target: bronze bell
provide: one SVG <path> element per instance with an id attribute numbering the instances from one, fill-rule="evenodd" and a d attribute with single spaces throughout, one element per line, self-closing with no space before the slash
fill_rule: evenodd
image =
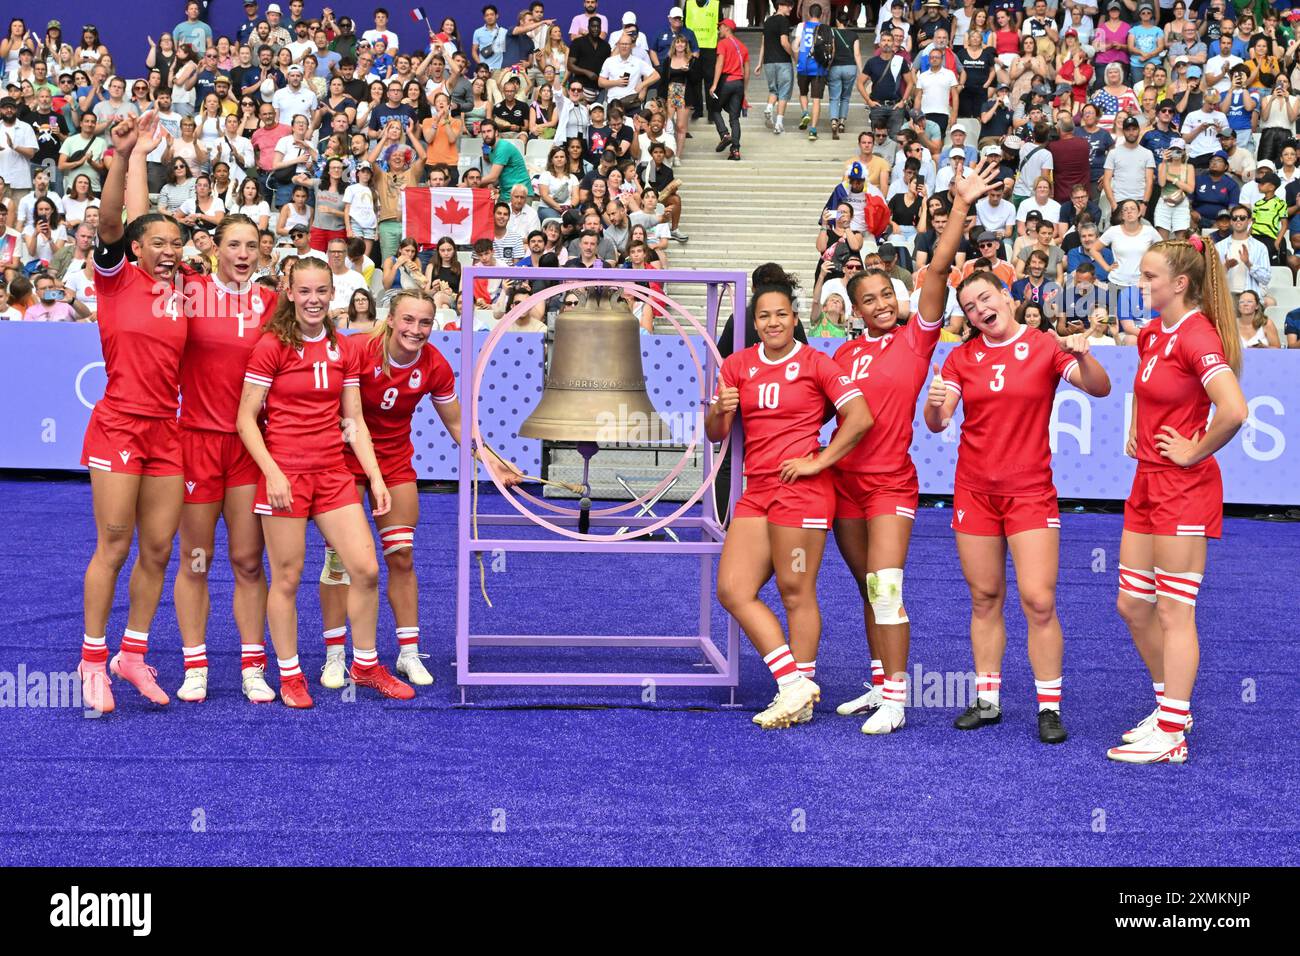
<path id="1" fill-rule="evenodd" d="M 627 304 L 620 300 L 597 305 L 589 299 L 586 304 L 561 312 L 556 317 L 552 357 L 542 396 L 536 408 L 520 427 L 519 436 L 546 440 L 611 443 L 654 443 L 670 439 L 669 425 L 660 417 L 648 397 L 641 358 L 642 340 L 640 326 Z"/>

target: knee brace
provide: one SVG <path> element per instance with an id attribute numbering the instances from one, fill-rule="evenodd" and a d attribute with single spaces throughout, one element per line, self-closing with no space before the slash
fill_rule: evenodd
<path id="1" fill-rule="evenodd" d="M 320 583 L 324 585 L 350 585 L 350 578 L 335 550 L 327 546 L 325 550 L 325 561 L 320 574 Z"/>
<path id="2" fill-rule="evenodd" d="M 887 568 L 874 572 L 868 572 L 867 579 L 868 599 L 877 624 L 887 625 L 909 623 L 902 601 L 903 579 L 903 568 Z"/>
<path id="3" fill-rule="evenodd" d="M 399 550 L 413 548 L 414 527 L 395 525 L 380 529 L 380 537 L 383 556 Z"/>
<path id="4" fill-rule="evenodd" d="M 1157 567 L 1154 570 L 1157 597 L 1171 599 L 1190 606 L 1195 606 L 1203 574 L 1188 572 L 1169 572 Z"/>
<path id="5" fill-rule="evenodd" d="M 1154 604 L 1157 599 L 1157 587 L 1156 572 L 1131 568 L 1120 563 L 1119 568 L 1119 590 L 1123 593 L 1143 601 Z"/>

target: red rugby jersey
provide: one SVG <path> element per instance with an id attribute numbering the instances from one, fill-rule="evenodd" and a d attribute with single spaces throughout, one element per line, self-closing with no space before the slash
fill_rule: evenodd
<path id="1" fill-rule="evenodd" d="M 843 470 L 867 473 L 894 473 L 909 465 L 918 395 L 928 385 L 930 366 L 942 327 L 942 319 L 930 324 L 915 313 L 908 324 L 888 334 L 872 339 L 864 336 L 844 343 L 835 353 L 835 360 L 843 372 L 860 388 L 872 411 L 873 425 L 860 442 L 835 466 Z"/>
<path id="2" fill-rule="evenodd" d="M 450 364 L 432 344 L 426 344 L 416 359 L 408 365 L 400 366 L 390 360 L 388 373 L 383 372 L 382 339 L 366 335 L 344 336 L 348 349 L 356 351 L 360 373 L 360 386 L 364 418 L 378 458 L 388 460 L 403 458 L 408 461 L 414 453 L 411 437 L 411 428 L 414 411 L 424 396 L 429 395 L 434 403 L 443 404 L 456 400 L 455 377 Z M 350 447 L 344 450 L 351 465 L 353 457 Z"/>
<path id="3" fill-rule="evenodd" d="M 1057 384 L 1078 364 L 1051 335 L 1024 327 L 1004 342 L 993 344 L 980 335 L 950 351 L 941 375 L 948 388 L 960 395 L 964 411 L 954 484 L 984 494 L 1010 496 L 1039 494 L 1053 489 L 1049 427 Z"/>
<path id="4" fill-rule="evenodd" d="M 229 433 L 236 432 L 236 420 L 245 374 L 251 353 L 261 337 L 259 329 L 276 308 L 277 293 L 254 283 L 242 293 L 231 289 L 212 276 L 194 274 L 186 284 L 187 303 L 190 308 L 189 334 L 181 366 L 181 425 L 187 428 Z"/>
<path id="5" fill-rule="evenodd" d="M 1170 426 L 1187 439 L 1197 432 L 1204 434 L 1212 406 L 1205 387 L 1212 379 L 1231 370 L 1223 353 L 1222 341 L 1213 323 L 1200 311 L 1192 311 L 1168 328 L 1159 321 L 1148 324 L 1138 335 L 1139 364 L 1134 383 L 1137 449 L 1137 457 L 1142 467 L 1179 468 L 1160 454 L 1154 440 L 1165 426 Z"/>
<path id="6" fill-rule="evenodd" d="M 724 385 L 738 388 L 740 393 L 739 414 L 744 436 L 744 473 L 748 476 L 778 474 L 784 461 L 805 456 L 817 450 L 827 401 L 838 408 L 851 399 L 862 396 L 860 389 L 841 371 L 833 359 L 802 343 L 796 342 L 793 350 L 780 360 L 769 360 L 762 344 L 750 347 L 729 356 L 723 362 L 718 381 L 718 391 Z"/>
<path id="7" fill-rule="evenodd" d="M 290 348 L 272 334 L 263 334 L 252 351 L 244 381 L 269 388 L 265 403 L 265 440 L 269 451 L 282 471 L 288 475 L 345 469 L 343 435 L 340 422 L 342 396 L 344 387 L 359 387 L 359 352 L 331 345 L 323 329 L 317 339 L 304 342 L 301 349 Z"/>
<path id="8" fill-rule="evenodd" d="M 115 411 L 147 418 L 174 418 L 177 414 L 181 363 L 188 327 L 181 291 L 176 286 L 163 283 L 126 260 L 126 240 L 98 248 L 94 254 L 95 283 L 98 300 L 97 318 L 107 382 L 102 402 Z"/>

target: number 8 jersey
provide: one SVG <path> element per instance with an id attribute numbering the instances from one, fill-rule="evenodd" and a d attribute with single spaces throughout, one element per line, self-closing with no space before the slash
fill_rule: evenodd
<path id="1" fill-rule="evenodd" d="M 1230 370 L 1217 329 L 1203 313 L 1193 310 L 1168 329 L 1159 321 L 1154 321 L 1142 329 L 1138 337 L 1139 366 L 1134 385 L 1137 447 L 1136 454 L 1140 468 L 1180 468 L 1160 454 L 1154 440 L 1164 426 L 1170 426 L 1187 439 L 1207 428 L 1211 402 L 1204 388 L 1212 378 Z M 1207 467 L 1208 459 L 1194 467 Z"/>
<path id="2" fill-rule="evenodd" d="M 343 435 L 340 426 L 342 392 L 346 386 L 359 387 L 359 351 L 344 348 L 341 336 L 336 336 L 337 344 L 332 344 L 323 328 L 316 339 L 305 340 L 298 350 L 283 343 L 273 334 L 264 334 L 252 351 L 245 375 L 246 383 L 267 387 L 265 439 L 268 451 L 284 474 L 303 474 L 345 469 Z"/>
<path id="3" fill-rule="evenodd" d="M 1049 428 L 1057 385 L 1078 363 L 1058 345 L 1054 337 L 1025 326 L 1001 343 L 990 343 L 982 334 L 951 350 L 943 367 L 942 378 L 947 388 L 960 396 L 964 411 L 954 485 L 980 493 L 1010 497 L 1035 495 L 1053 490 Z"/>
<path id="4" fill-rule="evenodd" d="M 852 398 L 862 397 L 859 389 L 839 368 L 833 359 L 797 341 L 793 349 L 781 360 L 769 360 L 762 344 L 734 353 L 723 362 L 717 387 L 736 387 L 740 393 L 739 415 L 744 433 L 744 472 L 747 477 L 779 473 L 783 461 L 803 457 L 817 451 L 827 400 L 838 409 Z"/>

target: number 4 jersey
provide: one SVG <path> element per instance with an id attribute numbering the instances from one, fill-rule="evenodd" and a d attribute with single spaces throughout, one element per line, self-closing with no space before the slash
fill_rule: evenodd
<path id="1" fill-rule="evenodd" d="M 360 358 L 358 350 L 344 347 L 338 335 L 338 344 L 332 344 L 323 328 L 317 339 L 307 340 L 297 349 L 283 343 L 274 334 L 264 334 L 253 349 L 245 375 L 245 382 L 269 388 L 265 402 L 266 424 L 264 433 L 268 451 L 284 474 L 301 474 L 345 469 L 343 436 L 340 424 L 343 388 L 359 386 Z"/>
<path id="2" fill-rule="evenodd" d="M 947 388 L 960 396 L 964 411 L 954 485 L 987 494 L 1013 497 L 1039 494 L 1053 489 L 1049 429 L 1057 384 L 1077 366 L 1077 361 L 1059 346 L 1054 337 L 1025 326 L 1004 342 L 990 343 L 981 335 L 950 351 L 941 374 Z"/>

